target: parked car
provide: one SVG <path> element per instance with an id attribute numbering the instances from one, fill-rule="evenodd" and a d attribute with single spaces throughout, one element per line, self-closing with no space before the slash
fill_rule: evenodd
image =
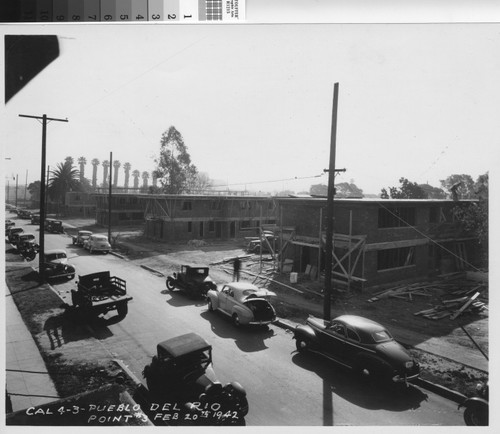
<path id="1" fill-rule="evenodd" d="M 28 233 L 24 232 L 19 234 L 16 241 L 16 247 L 18 251 L 33 247 L 36 245 L 36 239 L 34 234 L 32 233 Z"/>
<path id="2" fill-rule="evenodd" d="M 339 364 L 376 381 L 408 384 L 408 381 L 418 377 L 420 372 L 419 364 L 403 346 L 396 341 L 385 327 L 369 319 L 353 315 L 343 315 L 328 321 L 310 315 L 306 321 L 306 325 L 298 325 L 294 331 L 294 338 L 296 342 L 296 347 L 299 352 L 307 351 L 320 354 Z"/>
<path id="3" fill-rule="evenodd" d="M 245 425 L 244 418 L 248 412 L 248 402 L 244 388 L 238 382 L 233 382 L 223 385 L 218 381 L 212 365 L 212 347 L 205 339 L 195 333 L 188 333 L 160 342 L 157 346 L 157 353 L 152 359 L 151 363 L 144 368 L 143 373 L 149 391 L 151 395 L 151 402 L 158 403 L 175 403 L 183 413 L 178 419 L 181 425 L 186 420 L 196 420 L 198 425 Z"/>
<path id="4" fill-rule="evenodd" d="M 274 308 L 270 302 L 270 298 L 277 296 L 274 292 L 258 287 L 250 282 L 237 282 L 227 283 L 220 288 L 209 290 L 207 294 L 208 302 L 208 310 L 213 311 L 218 310 L 232 318 L 234 326 L 247 325 L 266 325 L 276 320 L 276 313 Z"/>
<path id="5" fill-rule="evenodd" d="M 31 217 L 31 224 L 40 224 L 40 214 L 32 214 Z"/>
<path id="6" fill-rule="evenodd" d="M 15 222 L 9 219 L 8 218 L 5 222 L 5 233 L 7 237 L 10 229 L 11 228 L 15 226 Z"/>
<path id="7" fill-rule="evenodd" d="M 50 233 L 64 233 L 64 229 L 62 221 L 58 220 L 50 219 L 46 219 L 44 225 L 45 229 Z"/>
<path id="8" fill-rule="evenodd" d="M 11 227 L 8 232 L 8 242 L 14 245 L 17 243 L 17 239 L 19 235 L 19 234 L 24 232 L 24 229 L 19 227 Z"/>
<path id="9" fill-rule="evenodd" d="M 109 244 L 107 236 L 99 234 L 92 234 L 88 239 L 84 241 L 83 246 L 86 249 L 91 253 L 95 252 L 100 251 L 106 254 L 111 250 L 111 245 Z"/>
<path id="10" fill-rule="evenodd" d="M 459 404 L 458 409 L 465 407 L 464 416 L 464 420 L 467 426 L 488 426 L 489 420 L 489 382 L 481 382 L 476 385 L 476 392 L 474 396 L 466 398 L 463 402 Z"/>
<path id="11" fill-rule="evenodd" d="M 18 217 L 22 219 L 30 219 L 31 217 L 31 212 L 27 210 L 18 209 Z"/>
<path id="12" fill-rule="evenodd" d="M 209 276 L 209 267 L 195 267 L 182 264 L 180 272 L 176 272 L 171 276 L 167 276 L 166 285 L 169 290 L 172 291 L 177 287 L 186 292 L 191 296 L 205 296 L 210 289 L 216 289 L 217 286 L 213 280 Z"/>
<path id="13" fill-rule="evenodd" d="M 67 254 L 65 250 L 61 249 L 46 250 L 44 254 L 45 270 L 45 277 L 48 279 L 55 279 L 59 278 L 64 277 L 71 279 L 75 277 L 76 270 L 74 266 L 68 263 Z"/>
<path id="14" fill-rule="evenodd" d="M 83 246 L 85 241 L 93 234 L 91 231 L 85 230 L 79 230 L 76 236 L 72 236 L 72 241 L 73 245 L 82 246 Z"/>

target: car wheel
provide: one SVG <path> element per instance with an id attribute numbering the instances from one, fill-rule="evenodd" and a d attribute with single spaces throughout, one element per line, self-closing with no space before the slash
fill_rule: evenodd
<path id="1" fill-rule="evenodd" d="M 209 297 L 208 302 L 208 310 L 211 312 L 215 311 L 214 310 L 212 302 L 212 301 Z"/>
<path id="2" fill-rule="evenodd" d="M 108 254 L 109 252 L 110 251 L 105 251 L 104 254 Z"/>
<path id="3" fill-rule="evenodd" d="M 488 426 L 488 412 L 483 409 L 476 408 L 466 407 L 464 414 L 464 420 L 467 426 Z"/>
<path id="4" fill-rule="evenodd" d="M 235 327 L 240 327 L 241 325 L 239 318 L 239 317 L 236 313 L 232 315 L 232 320 Z"/>
<path id="5" fill-rule="evenodd" d="M 91 247 L 89 247 L 89 253 L 92 254 L 93 254 L 93 248 Z"/>
<path id="6" fill-rule="evenodd" d="M 173 279 L 169 277 L 166 281 L 166 286 L 169 291 L 173 291 L 175 289 L 175 285 Z"/>
<path id="7" fill-rule="evenodd" d="M 302 353 L 307 351 L 309 347 L 309 346 L 308 342 L 301 338 L 296 338 L 296 348 L 298 352 Z"/>

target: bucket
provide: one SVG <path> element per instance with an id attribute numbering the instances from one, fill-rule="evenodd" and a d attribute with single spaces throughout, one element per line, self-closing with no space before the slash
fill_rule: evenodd
<path id="1" fill-rule="evenodd" d="M 298 277 L 298 273 L 296 272 L 291 272 L 290 275 L 290 282 L 293 283 L 297 283 Z"/>

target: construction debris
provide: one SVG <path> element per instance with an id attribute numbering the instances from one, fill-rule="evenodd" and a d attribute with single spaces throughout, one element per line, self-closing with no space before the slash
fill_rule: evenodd
<path id="1" fill-rule="evenodd" d="M 423 310 L 413 313 L 429 319 L 438 320 L 444 318 L 454 319 L 466 312 L 476 313 L 488 308 L 487 303 L 487 294 L 481 295 L 487 287 L 487 283 L 480 283 L 476 280 L 469 280 L 462 273 L 461 278 L 458 282 L 456 273 L 451 275 L 440 276 L 439 280 L 423 283 L 404 284 L 375 293 L 368 301 L 371 303 L 389 298 L 395 298 L 413 302 L 415 296 L 420 296 L 437 298 L 440 302 L 431 308 Z"/>

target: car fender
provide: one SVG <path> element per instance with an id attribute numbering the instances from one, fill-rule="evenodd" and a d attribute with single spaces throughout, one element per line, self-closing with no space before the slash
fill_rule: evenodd
<path id="1" fill-rule="evenodd" d="M 395 368 L 385 360 L 376 354 L 368 354 L 363 352 L 359 352 L 354 358 L 356 361 L 356 365 L 352 367 L 357 370 L 368 369 L 371 374 L 386 376 L 391 376 L 395 369 Z"/>
<path id="2" fill-rule="evenodd" d="M 306 325 L 298 325 L 294 330 L 294 334 L 293 338 L 295 339 L 300 338 L 304 340 L 313 342 L 317 342 L 317 337 L 315 332 L 310 326 Z"/>
<path id="3" fill-rule="evenodd" d="M 232 310 L 231 315 L 236 314 L 238 315 L 240 323 L 245 324 L 249 323 L 253 319 L 253 315 L 251 311 L 246 307 L 238 305 L 235 305 Z"/>
<path id="4" fill-rule="evenodd" d="M 211 302 L 214 310 L 219 308 L 219 299 L 218 294 L 214 291 L 210 290 L 207 294 L 207 298 L 210 299 Z"/>
<path id="5" fill-rule="evenodd" d="M 463 408 L 461 407 L 472 408 L 470 409 L 475 408 L 479 409 L 488 408 L 489 404 L 488 401 L 482 398 L 478 397 L 470 397 L 460 404 L 459 403 L 458 409 Z"/>

